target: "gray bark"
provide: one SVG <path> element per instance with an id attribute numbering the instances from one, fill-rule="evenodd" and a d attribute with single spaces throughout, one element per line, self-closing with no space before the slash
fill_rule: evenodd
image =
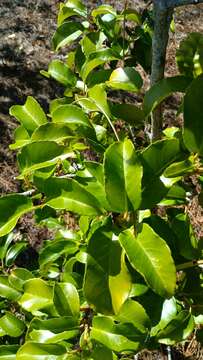
<path id="1" fill-rule="evenodd" d="M 165 63 L 166 55 L 167 43 L 168 45 L 169 31 L 170 23 L 172 19 L 174 8 L 186 5 L 196 5 L 203 2 L 203 0 L 153 0 L 154 6 L 154 32 L 152 48 L 152 64 L 151 81 L 151 85 L 153 85 L 159 81 L 164 78 Z M 161 105 L 152 113 L 151 140 L 153 141 L 158 139 L 161 137 L 162 125 L 162 107 Z"/>
<path id="2" fill-rule="evenodd" d="M 162 79 L 163 79 L 164 75 L 165 66 L 166 52 L 168 41 L 169 33 L 169 29 L 172 18 L 173 13 L 173 9 L 169 8 L 170 9 L 166 8 L 162 1 L 158 0 L 154 0 L 154 33 L 152 47 L 152 64 L 151 81 L 151 85 L 153 85 Z M 151 132 L 151 138 L 153 141 L 158 139 L 161 137 L 162 125 L 162 107 L 160 106 L 156 109 L 155 109 L 152 115 Z"/>

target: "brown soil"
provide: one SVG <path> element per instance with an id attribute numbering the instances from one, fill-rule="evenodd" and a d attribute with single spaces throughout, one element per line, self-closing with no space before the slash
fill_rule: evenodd
<path id="1" fill-rule="evenodd" d="M 10 151 L 8 147 L 12 141 L 13 135 L 13 131 L 16 126 L 15 120 L 8 115 L 9 107 L 14 104 L 22 104 L 28 95 L 34 96 L 47 111 L 49 100 L 61 95 L 63 90 L 53 81 L 48 80 L 42 77 L 38 72 L 42 69 L 47 69 L 48 62 L 54 57 L 60 57 L 51 50 L 51 38 L 56 26 L 56 17 L 59 1 L 57 0 L 1 0 L 0 15 L 0 95 L 0 126 L 1 132 L 0 145 L 0 193 L 4 193 L 20 191 L 20 185 L 15 179 L 17 173 L 15 153 Z M 203 5 L 199 5 L 177 9 L 175 14 L 176 28 L 176 33 L 171 35 L 168 49 L 166 75 L 173 75 L 177 74 L 177 69 L 175 63 L 175 52 L 177 47 L 180 42 L 189 32 L 198 31 L 203 32 Z M 196 359 L 201 360 L 203 357 L 200 347 L 193 339 L 183 346 L 173 350 L 173 359 Z M 45 230 L 34 228 L 31 216 L 27 215 L 20 223 L 19 230 L 26 233 L 31 243 L 38 243 L 48 236 Z M 189 211 L 197 232 L 199 236 L 203 236 L 203 218 L 202 209 L 199 207 L 196 196 L 189 205 Z M 167 100 L 165 108 L 165 122 L 168 124 L 174 124 L 174 116 L 180 102 L 180 96 L 176 95 Z M 137 359 L 168 359 L 161 352 L 145 352 L 138 356 Z M 141 9 L 146 2 L 139 0 L 130 1 L 133 7 Z M 113 0 L 104 2 L 110 3 L 119 8 L 122 8 L 122 3 Z M 97 5 L 99 1 L 91 0 L 87 3 L 92 5 Z M 150 81 L 146 81 L 147 86 Z"/>

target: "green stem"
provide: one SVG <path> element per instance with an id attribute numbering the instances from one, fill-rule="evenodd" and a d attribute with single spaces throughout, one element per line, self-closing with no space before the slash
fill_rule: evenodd
<path id="1" fill-rule="evenodd" d="M 203 259 L 201 260 L 192 260 L 192 261 L 177 265 L 176 268 L 177 271 L 179 271 L 189 268 L 202 265 L 203 267 Z"/>

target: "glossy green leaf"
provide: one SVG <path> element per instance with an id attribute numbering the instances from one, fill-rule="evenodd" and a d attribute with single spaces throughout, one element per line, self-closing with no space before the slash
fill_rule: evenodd
<path id="1" fill-rule="evenodd" d="M 47 119 L 45 114 L 38 102 L 32 97 L 28 96 L 26 101 L 24 105 L 15 105 L 11 107 L 9 111 L 10 115 L 15 117 L 24 127 L 28 132 L 30 134 L 39 126 L 47 122 Z"/>
<path id="2" fill-rule="evenodd" d="M 89 74 L 86 80 L 86 81 L 88 88 L 90 88 L 96 85 L 103 84 L 108 80 L 113 70 L 111 69 L 95 69 L 95 71 L 91 73 L 91 71 Z"/>
<path id="3" fill-rule="evenodd" d="M 9 335 L 7 336 L 14 337 L 18 337 L 23 334 L 24 330 L 25 330 L 25 326 L 23 321 L 19 319 L 14 315 L 10 312 L 6 312 L 6 314 L 0 318 L 0 336 Z"/>
<path id="4" fill-rule="evenodd" d="M 10 247 L 6 255 L 5 262 L 6 266 L 11 266 L 14 262 L 17 257 L 22 251 L 26 249 L 27 245 L 27 243 L 25 242 L 20 242 L 16 243 Z"/>
<path id="5" fill-rule="evenodd" d="M 99 31 L 94 31 L 96 32 L 91 32 L 85 35 L 80 42 L 82 50 L 86 57 L 90 55 L 89 54 L 96 51 L 101 48 L 102 48 L 103 44 L 103 43 L 106 39 L 106 37 L 103 32 Z"/>
<path id="6" fill-rule="evenodd" d="M 60 9 L 58 15 L 58 26 L 62 24 L 62 22 L 72 16 L 76 16 L 87 17 L 87 10 L 85 6 L 81 1 L 77 0 L 68 0 L 65 4 L 61 3 L 60 5 Z"/>
<path id="7" fill-rule="evenodd" d="M 0 236 L 3 236 L 9 233 L 15 226 L 18 220 L 23 214 L 32 210 L 33 209 L 33 205 L 31 199 L 25 196 L 18 194 L 11 194 L 0 198 Z"/>
<path id="8" fill-rule="evenodd" d="M 147 116 L 166 98 L 175 92 L 185 92 L 188 86 L 190 85 L 191 79 L 183 76 L 175 76 L 177 77 L 166 78 L 162 80 L 161 80 L 150 88 L 146 93 L 144 98 L 143 109 L 145 113 L 146 117 Z"/>
<path id="9" fill-rule="evenodd" d="M 128 297 L 131 287 L 131 280 L 125 262 L 121 247 L 114 237 L 111 224 L 110 219 L 107 219 L 102 226 L 95 231 L 90 238 L 87 251 L 89 255 L 88 257 L 85 277 L 84 288 L 85 297 L 90 304 L 93 304 L 98 312 L 109 314 L 110 313 L 117 313 L 122 305 Z"/>
<path id="10" fill-rule="evenodd" d="M 73 254 L 77 251 L 78 247 L 78 246 L 74 241 L 63 239 L 57 239 L 47 243 L 41 250 L 39 256 L 39 263 L 41 267 L 45 266 L 47 264 L 52 263 L 55 261 L 64 254 L 69 255 Z"/>
<path id="11" fill-rule="evenodd" d="M 160 178 L 164 171 L 170 164 L 179 159 L 180 155 L 180 145 L 178 139 L 165 139 L 163 140 L 157 141 L 148 146 L 141 154 L 141 160 L 143 167 L 143 180 L 142 185 L 143 189 L 142 196 L 142 209 L 148 209 L 153 207 L 162 200 L 162 198 L 168 193 L 168 189 L 165 185 Z"/>
<path id="12" fill-rule="evenodd" d="M 27 280 L 24 285 L 24 293 L 18 302 L 24 309 L 32 313 L 34 313 L 38 310 L 44 309 L 45 308 L 53 304 L 53 289 L 52 287 L 48 285 L 48 283 L 43 280 L 39 278 L 32 278 L 34 279 Z"/>
<path id="13" fill-rule="evenodd" d="M 202 73 L 203 73 L 203 35 L 199 32 L 200 33 L 196 32 L 197 33 L 190 33 L 180 44 L 179 49 L 177 49 L 176 54 L 176 60 L 180 73 L 191 78 L 196 77 Z"/>
<path id="14" fill-rule="evenodd" d="M 58 143 L 60 143 L 64 141 L 64 140 L 68 138 L 72 138 L 77 135 L 75 133 L 64 124 L 58 123 L 48 123 L 39 127 L 33 132 L 32 137 L 32 141 L 54 141 Z"/>
<path id="15" fill-rule="evenodd" d="M 147 332 L 147 331 L 150 327 L 150 320 L 143 306 L 136 301 L 129 299 L 123 304 L 117 316 L 116 317 L 116 321 L 117 319 L 120 321 L 124 323 L 132 323 L 134 326 L 136 328 L 142 332 Z"/>
<path id="16" fill-rule="evenodd" d="M 161 319 L 157 325 L 152 328 L 151 332 L 151 336 L 156 336 L 160 330 L 161 332 L 177 315 L 179 310 L 182 310 L 181 306 L 179 305 L 174 297 L 170 298 L 172 299 L 168 299 L 164 301 L 162 309 L 161 318 Z"/>
<path id="17" fill-rule="evenodd" d="M 21 172 L 20 179 L 38 169 L 45 168 L 57 163 L 60 159 L 62 160 L 68 157 L 73 156 L 73 152 L 72 152 L 64 146 L 60 145 L 53 141 L 37 141 L 27 145 L 23 148 L 21 152 L 18 156 L 18 161 Z"/>
<path id="18" fill-rule="evenodd" d="M 77 134 L 96 139 L 96 135 L 94 129 L 87 116 L 82 109 L 75 105 L 62 105 L 55 110 L 52 115 L 52 119 L 54 123 L 62 123 L 67 126 L 70 130 L 74 132 L 77 131 Z"/>
<path id="19" fill-rule="evenodd" d="M 17 345 L 0 345 L 0 360 L 16 360 L 16 354 L 19 348 L 19 346 Z"/>
<path id="20" fill-rule="evenodd" d="M 156 293 L 163 297 L 168 298 L 174 294 L 176 282 L 176 269 L 171 255 L 170 250 L 164 240 L 157 234 L 153 230 L 148 224 L 142 224 L 137 236 L 134 235 L 134 228 L 128 229 L 122 232 L 119 237 L 119 241 L 124 249 L 131 264 L 145 279 L 147 283 L 153 290 Z"/>
<path id="21" fill-rule="evenodd" d="M 100 65 L 116 60 L 117 60 L 121 57 L 120 56 L 108 48 L 104 49 L 100 49 L 95 52 L 91 53 L 90 54 L 89 56 L 82 66 L 81 71 L 80 73 L 83 80 L 84 81 L 86 81 L 87 77 L 91 71 Z"/>
<path id="22" fill-rule="evenodd" d="M 18 291 L 22 291 L 23 289 L 24 283 L 28 280 L 32 278 L 34 278 L 33 273 L 28 270 L 24 268 L 14 268 L 10 273 L 8 278 L 9 282 L 13 288 L 17 289 Z"/>
<path id="23" fill-rule="evenodd" d="M 27 144 L 31 141 L 28 132 L 24 127 L 23 125 L 19 125 L 14 132 L 15 143 L 14 143 L 8 146 L 11 150 L 15 150 L 20 148 Z"/>
<path id="24" fill-rule="evenodd" d="M 104 177 L 103 168 L 102 164 L 96 162 L 90 161 L 84 163 L 85 167 L 85 169 L 77 172 L 77 176 L 76 178 L 78 182 L 84 186 L 86 190 L 96 197 L 97 199 L 102 205 L 106 210 L 110 209 L 109 205 L 106 199 L 106 195 L 104 185 Z"/>
<path id="25" fill-rule="evenodd" d="M 13 233 L 9 233 L 7 236 L 1 237 L 0 238 L 0 257 L 1 261 L 3 261 L 6 255 L 6 253 L 10 245 L 14 238 L 14 234 Z"/>
<path id="26" fill-rule="evenodd" d="M 58 50 L 62 47 L 66 45 L 68 45 L 79 37 L 82 33 L 84 28 L 81 23 L 74 21 L 68 21 L 66 22 L 65 22 L 57 28 L 52 40 L 53 44 L 54 50 Z"/>
<path id="27" fill-rule="evenodd" d="M 136 153 L 133 145 L 131 141 L 126 139 L 124 142 L 120 142 L 114 143 L 108 148 L 105 154 L 104 162 L 105 182 L 105 187 L 106 191 L 107 199 L 112 208 L 113 211 L 120 212 L 124 212 L 130 210 L 136 210 L 139 208 L 141 201 L 141 185 L 143 170 L 140 161 Z"/>
<path id="28" fill-rule="evenodd" d="M 139 73 L 132 67 L 125 67 L 123 68 L 119 67 L 112 72 L 110 77 L 108 81 L 106 82 L 107 86 L 112 87 L 110 88 L 134 92 L 138 92 L 141 87 L 142 87 L 143 83 L 142 79 Z"/>
<path id="29" fill-rule="evenodd" d="M 17 353 L 16 358 L 16 360 L 66 360 L 67 358 L 67 352 L 66 348 L 61 345 L 55 344 L 43 344 L 32 342 L 27 342 L 22 346 L 21 346 Z"/>
<path id="30" fill-rule="evenodd" d="M 158 342 L 163 344 L 170 345 L 174 345 L 174 344 L 187 339 L 194 329 L 194 320 L 192 315 L 187 310 L 183 310 L 162 330 L 157 335 Z"/>
<path id="31" fill-rule="evenodd" d="M 69 86 L 74 87 L 76 84 L 77 79 L 73 72 L 68 67 L 68 66 L 61 61 L 57 59 L 50 61 L 50 63 L 48 69 L 48 74 L 57 81 L 65 86 Z"/>
<path id="32" fill-rule="evenodd" d="M 130 8 L 128 8 L 123 10 L 122 14 L 123 18 L 125 15 L 126 20 L 135 22 L 136 23 L 140 25 L 142 24 L 142 20 L 140 15 L 139 12 L 134 9 Z"/>
<path id="33" fill-rule="evenodd" d="M 185 160 L 178 162 L 176 162 L 172 164 L 167 168 L 166 169 L 163 174 L 165 177 L 172 178 L 189 174 L 195 171 L 196 165 L 195 160 L 195 156 L 191 155 Z"/>
<path id="34" fill-rule="evenodd" d="M 103 316 L 95 316 L 93 320 L 93 326 L 91 332 L 91 337 L 97 341 L 101 343 L 112 350 L 117 352 L 128 351 L 126 350 L 137 351 L 140 346 L 140 342 L 143 343 L 145 337 L 134 328 L 132 324 L 116 324 L 112 318 Z"/>
<path id="35" fill-rule="evenodd" d="M 21 293 L 14 288 L 9 282 L 8 277 L 6 276 L 1 275 L 0 278 L 0 297 L 5 298 L 16 301 L 21 295 Z"/>
<path id="36" fill-rule="evenodd" d="M 75 212 L 81 215 L 97 215 L 102 213 L 101 206 L 97 200 L 93 195 L 86 191 L 84 187 L 83 187 L 73 179 L 53 178 L 48 180 L 47 179 L 45 193 L 48 198 L 46 203 L 47 205 L 56 209 L 64 209 Z"/>
<path id="37" fill-rule="evenodd" d="M 197 153 L 201 156 L 203 156 L 203 140 L 202 136 L 203 112 L 203 103 L 202 99 L 203 85 L 203 74 L 193 81 L 188 89 L 186 94 L 184 98 L 184 119 L 183 138 L 185 145 L 190 152 Z"/>
<path id="38" fill-rule="evenodd" d="M 64 283 L 66 282 L 57 284 L 55 284 L 54 291 L 54 305 L 60 316 L 72 316 L 77 318 L 79 316 L 80 308 L 80 302 L 78 293 L 75 287 L 75 286 L 70 283 Z"/>
<path id="39" fill-rule="evenodd" d="M 101 85 L 96 85 L 90 89 L 89 90 L 88 94 L 90 99 L 94 102 L 98 109 L 98 111 L 100 111 L 108 118 L 112 117 L 111 116 L 110 110 L 107 101 L 107 95 L 103 84 L 99 84 Z"/>
<path id="40" fill-rule="evenodd" d="M 118 119 L 120 119 L 128 123 L 133 126 L 138 127 L 143 126 L 144 121 L 145 117 L 143 110 L 136 106 L 132 104 L 124 104 L 126 103 L 120 104 L 112 103 L 110 107 L 112 115 Z"/>
<path id="41" fill-rule="evenodd" d="M 79 325 L 77 321 L 71 317 L 65 316 L 57 318 L 53 318 L 46 320 L 42 320 L 34 318 L 30 324 L 29 330 L 27 338 L 32 341 L 39 343 L 46 344 L 55 344 L 60 342 L 64 340 L 67 340 L 78 335 L 79 331 Z"/>
<path id="42" fill-rule="evenodd" d="M 98 17 L 96 16 L 107 14 L 111 14 L 115 16 L 117 15 L 117 14 L 114 8 L 111 6 L 107 4 L 103 4 L 105 5 L 101 5 L 97 7 L 97 8 L 93 10 L 91 14 L 94 17 Z"/>

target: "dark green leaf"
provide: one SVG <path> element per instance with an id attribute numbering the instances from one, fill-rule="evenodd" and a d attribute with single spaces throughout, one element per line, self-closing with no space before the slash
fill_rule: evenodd
<path id="1" fill-rule="evenodd" d="M 128 297 L 131 287 L 131 283 L 130 276 L 127 269 L 121 247 L 116 239 L 113 239 L 112 225 L 109 218 L 105 223 L 94 232 L 90 238 L 87 252 L 89 253 L 85 277 L 84 288 L 85 295 L 89 303 L 94 305 L 98 312 L 109 314 L 114 312 L 117 313 L 122 305 Z"/>
<path id="2" fill-rule="evenodd" d="M 180 44 L 179 49 L 177 49 L 176 54 L 176 60 L 180 73 L 191 78 L 196 77 L 202 73 L 203 71 L 203 35 L 199 32 L 196 33 L 190 33 Z"/>
<path id="3" fill-rule="evenodd" d="M 203 103 L 202 99 L 203 87 L 203 74 L 193 81 L 188 89 L 186 94 L 184 98 L 184 119 L 183 138 L 185 145 L 190 152 L 197 153 L 201 156 L 203 156 L 203 139 L 202 135 L 203 113 Z"/>
<path id="4" fill-rule="evenodd" d="M 175 92 L 185 92 L 188 86 L 190 85 L 191 80 L 192 79 L 181 76 L 175 76 L 177 77 L 166 78 L 162 80 L 161 80 L 150 88 L 146 93 L 144 98 L 143 109 L 146 116 L 148 116 L 156 107 L 159 104 L 166 98 Z"/>
<path id="5" fill-rule="evenodd" d="M 136 127 L 141 126 L 143 126 L 144 121 L 145 117 L 144 113 L 141 109 L 134 105 L 130 104 L 114 104 L 112 103 L 110 107 L 112 115 L 116 117 L 118 119 L 120 119 Z"/>

